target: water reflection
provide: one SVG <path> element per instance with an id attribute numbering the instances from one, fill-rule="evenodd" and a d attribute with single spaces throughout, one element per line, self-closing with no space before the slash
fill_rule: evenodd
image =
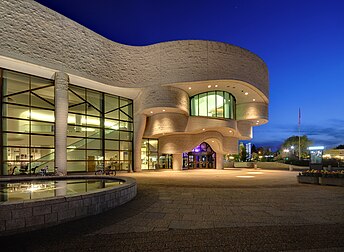
<path id="1" fill-rule="evenodd" d="M 91 179 L 87 180 L 83 179 L 84 180 L 69 180 L 47 181 L 48 180 L 40 181 L 33 181 L 11 182 L 0 182 L 0 202 L 11 201 L 18 201 L 25 200 L 46 198 L 58 196 L 63 196 L 94 191 L 104 188 L 112 187 L 117 186 L 123 183 L 122 181 L 112 180 L 107 180 Z"/>

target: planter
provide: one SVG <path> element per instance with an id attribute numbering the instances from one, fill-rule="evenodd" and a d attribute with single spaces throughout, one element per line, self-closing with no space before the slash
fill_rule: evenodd
<path id="1" fill-rule="evenodd" d="M 320 177 L 319 179 L 319 183 L 322 185 L 327 185 L 340 186 L 344 186 L 344 178 L 327 177 Z"/>
<path id="2" fill-rule="evenodd" d="M 308 176 L 297 176 L 299 184 L 300 183 L 315 184 L 319 184 L 319 179 L 318 177 Z"/>

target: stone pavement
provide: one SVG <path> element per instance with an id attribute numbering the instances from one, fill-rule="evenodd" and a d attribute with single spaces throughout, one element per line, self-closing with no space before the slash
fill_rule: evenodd
<path id="1" fill-rule="evenodd" d="M 138 183 L 138 194 L 136 198 L 125 205 L 101 215 L 87 218 L 40 231 L 0 239 L 7 249 L 37 251 L 51 250 L 62 251 L 88 250 L 95 251 L 181 251 L 207 251 L 211 250 L 230 251 L 278 251 L 285 250 L 344 251 L 344 187 L 321 186 L 298 184 L 296 180 L 297 172 L 269 170 L 230 169 L 228 170 L 195 170 L 175 172 L 171 171 L 150 171 L 138 173 L 125 173 L 119 175 L 134 177 Z"/>

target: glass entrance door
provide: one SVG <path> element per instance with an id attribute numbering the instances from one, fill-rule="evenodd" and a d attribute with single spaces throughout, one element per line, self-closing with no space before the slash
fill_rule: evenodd
<path id="1" fill-rule="evenodd" d="M 216 154 L 209 145 L 205 142 L 204 142 L 199 145 L 199 146 L 195 147 L 192 151 L 187 153 L 183 153 L 183 168 L 186 169 L 203 168 L 207 169 L 216 168 Z"/>

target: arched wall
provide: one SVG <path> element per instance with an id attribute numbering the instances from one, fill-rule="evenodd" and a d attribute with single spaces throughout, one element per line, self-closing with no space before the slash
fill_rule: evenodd
<path id="1" fill-rule="evenodd" d="M 213 149 L 217 153 L 223 154 L 226 153 L 236 153 L 238 144 L 237 143 L 238 139 L 231 137 L 223 137 L 221 133 L 215 132 L 205 132 L 198 134 L 188 134 L 176 135 L 164 136 L 159 139 L 159 153 L 167 153 L 176 154 L 190 151 L 199 144 L 203 142 L 207 142 Z"/>
<path id="2" fill-rule="evenodd" d="M 161 43 L 147 46 L 129 46 L 116 43 L 105 38 L 69 19 L 32 0 L 2 0 L 0 4 L 1 31 L 0 36 L 0 55 L 6 56 L 83 77 L 113 86 L 124 87 L 146 87 L 172 83 L 210 80 L 231 79 L 244 81 L 258 88 L 268 97 L 269 96 L 268 71 L 264 62 L 256 55 L 243 48 L 220 42 L 186 40 Z"/>

